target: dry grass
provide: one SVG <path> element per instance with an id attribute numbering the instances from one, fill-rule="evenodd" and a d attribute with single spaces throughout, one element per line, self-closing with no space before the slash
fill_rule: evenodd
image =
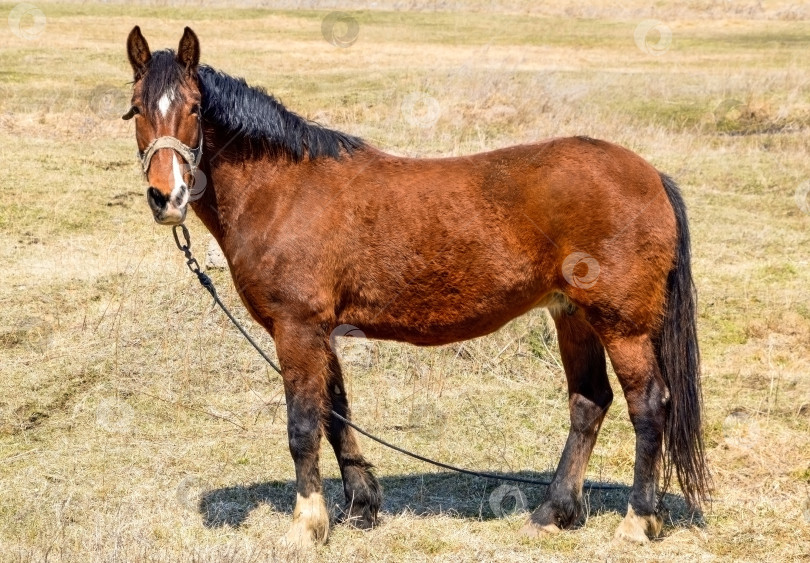
<path id="1" fill-rule="evenodd" d="M 672 517 L 661 539 L 641 548 L 614 544 L 611 537 L 623 514 L 627 492 L 590 493 L 586 525 L 542 542 L 519 541 L 516 533 L 525 513 L 495 513 L 489 501 L 497 484 L 440 472 L 363 440 L 387 491 L 382 526 L 366 534 L 339 525 L 314 557 L 322 561 L 637 560 L 800 561 L 810 557 L 810 313 L 808 256 L 810 217 L 795 198 L 810 177 L 810 83 L 807 8 L 785 2 L 659 2 L 654 9 L 642 2 L 540 5 L 506 2 L 414 2 L 415 12 L 399 12 L 402 3 L 378 2 L 380 11 L 356 11 L 361 36 L 351 48 L 337 49 L 320 36 L 325 13 L 223 8 L 39 4 L 48 21 L 41 34 L 28 41 L 0 31 L 0 258 L 4 266 L 0 297 L 0 559 L 14 561 L 310 560 L 314 554 L 284 554 L 274 544 L 290 522 L 293 468 L 286 448 L 284 398 L 278 380 L 211 305 L 186 270 L 165 229 L 153 224 L 143 198 L 130 125 L 115 118 L 126 108 L 129 74 L 122 43 L 132 24 L 139 23 L 154 47 L 174 45 L 187 22 L 200 34 L 206 62 L 269 88 L 293 109 L 402 154 L 462 154 L 556 135 L 587 134 L 626 144 L 681 181 L 691 212 L 704 365 L 708 453 L 716 480 L 715 501 L 702 528 L 684 522 L 680 496 L 667 498 Z M 357 422 L 404 446 L 463 466 L 540 476 L 553 471 L 568 429 L 564 383 L 545 313 L 538 310 L 484 339 L 432 350 L 389 343 L 343 342 L 346 370 Z M 633 438 L 621 397 L 608 417 L 588 471 L 588 480 L 631 482 Z M 668 51 L 657 57 L 635 47 L 633 33 L 640 20 L 662 19 L 673 33 Z M 325 448 L 322 465 L 331 507 L 342 500 L 336 463 Z M 215 272 L 221 294 L 245 319 L 225 273 Z M 542 487 L 520 487 L 530 509 L 541 500 Z M 198 249 L 205 242 L 204 228 L 195 219 L 189 222 Z M 14 5 L 2 4 L 3 26 Z"/>

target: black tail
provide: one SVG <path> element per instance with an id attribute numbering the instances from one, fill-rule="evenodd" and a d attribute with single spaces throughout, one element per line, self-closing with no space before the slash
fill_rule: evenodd
<path id="1" fill-rule="evenodd" d="M 670 390 L 670 397 L 664 434 L 665 453 L 664 466 L 664 492 L 670 482 L 673 468 L 687 502 L 693 507 L 697 508 L 708 499 L 711 478 L 705 461 L 702 434 L 702 398 L 700 380 L 700 358 L 696 327 L 696 293 L 691 272 L 690 238 L 685 205 L 677 185 L 671 178 L 661 173 L 662 183 L 675 213 L 678 235 L 676 261 L 668 276 L 666 309 L 664 323 L 656 343 L 659 368 Z"/>

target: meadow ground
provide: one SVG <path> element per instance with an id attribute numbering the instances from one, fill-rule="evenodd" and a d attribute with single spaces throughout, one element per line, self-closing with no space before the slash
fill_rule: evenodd
<path id="1" fill-rule="evenodd" d="M 810 559 L 810 271 L 810 63 L 810 7 L 786 2 L 688 2 L 556 3 L 504 2 L 379 2 L 373 12 L 346 2 L 349 18 L 324 26 L 330 3 L 288 3 L 280 9 L 150 5 L 70 4 L 0 5 L 0 398 L 0 561 L 261 561 L 272 559 L 339 561 L 674 561 L 797 561 Z M 679 180 L 691 215 L 706 412 L 705 437 L 716 489 L 704 522 L 688 522 L 677 489 L 665 500 L 670 512 L 662 538 L 640 548 L 612 541 L 626 506 L 627 490 L 587 493 L 587 518 L 576 529 L 539 541 L 520 540 L 516 530 L 544 493 L 543 487 L 498 488 L 497 483 L 447 473 L 361 440 L 387 491 L 381 525 L 368 533 L 334 525 L 329 543 L 308 554 L 286 553 L 275 545 L 291 521 L 293 468 L 286 446 L 284 401 L 279 380 L 212 305 L 186 269 L 167 228 L 155 225 L 146 206 L 131 124 L 118 118 L 128 106 L 130 72 L 123 49 L 131 26 L 140 24 L 153 47 L 174 46 L 187 23 L 201 38 L 204 62 L 267 87 L 293 110 L 398 154 L 458 155 L 561 135 L 583 134 L 619 142 Z M 479 340 L 433 349 L 353 339 L 340 343 L 357 423 L 405 447 L 468 467 L 540 477 L 553 473 L 568 429 L 564 379 L 546 313 L 538 310 Z M 588 482 L 628 483 L 632 480 L 633 438 L 623 398 L 616 396 L 588 470 Z M 212 272 L 221 294 L 268 349 L 273 343 L 242 311 L 226 272 Z M 331 509 L 342 501 L 336 463 L 326 447 L 321 460 Z M 198 250 L 208 237 L 197 219 L 188 222 Z"/>

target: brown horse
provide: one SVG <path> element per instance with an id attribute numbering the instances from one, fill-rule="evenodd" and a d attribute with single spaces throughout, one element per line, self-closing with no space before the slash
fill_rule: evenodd
<path id="1" fill-rule="evenodd" d="M 626 398 L 636 437 L 635 473 L 626 517 L 615 535 L 642 543 L 661 532 L 658 499 L 674 471 L 687 500 L 696 507 L 706 498 L 709 482 L 701 436 L 701 400 L 689 236 L 684 204 L 675 183 L 629 150 L 585 137 L 564 138 L 458 158 L 414 159 L 388 155 L 351 136 L 319 126 L 291 113 L 263 90 L 201 64 L 198 37 L 187 27 L 177 49 L 152 52 L 137 26 L 126 40 L 134 75 L 132 108 L 123 118 L 135 118 L 136 136 L 148 184 L 147 199 L 157 223 L 172 225 L 183 222 L 189 204 L 223 248 L 236 287 L 250 314 L 272 334 L 282 369 L 288 415 L 289 448 L 294 461 L 298 494 L 287 541 L 296 544 L 326 541 L 329 525 L 319 470 L 319 445 L 323 433 L 334 449 L 342 475 L 348 521 L 363 528 L 376 524 L 382 491 L 349 426 L 329 415 L 331 409 L 349 418 L 349 407 L 338 359 L 329 342 L 335 328 L 352 324 L 368 336 L 432 346 L 486 335 L 535 307 L 548 307 L 555 323 L 568 385 L 571 427 L 561 460 L 541 506 L 533 512 L 521 531 L 533 537 L 573 525 L 580 516 L 584 473 L 613 393 L 606 374 L 606 350 Z"/>

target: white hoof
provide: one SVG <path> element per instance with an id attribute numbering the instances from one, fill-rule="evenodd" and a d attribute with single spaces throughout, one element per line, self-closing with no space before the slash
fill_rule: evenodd
<path id="1" fill-rule="evenodd" d="M 662 518 L 656 515 L 642 516 L 638 516 L 634 511 L 629 504 L 627 514 L 615 533 L 615 538 L 618 540 L 626 541 L 638 544 L 644 544 L 648 543 L 650 538 L 654 538 L 658 536 L 662 529 L 663 522 Z"/>
<path id="2" fill-rule="evenodd" d="M 293 522 L 289 531 L 281 538 L 280 543 L 285 546 L 299 548 L 304 548 L 325 543 L 329 533 L 329 518 L 325 502 L 322 495 L 318 493 L 313 493 L 307 498 L 297 495 L 296 504 L 293 514 Z"/>

